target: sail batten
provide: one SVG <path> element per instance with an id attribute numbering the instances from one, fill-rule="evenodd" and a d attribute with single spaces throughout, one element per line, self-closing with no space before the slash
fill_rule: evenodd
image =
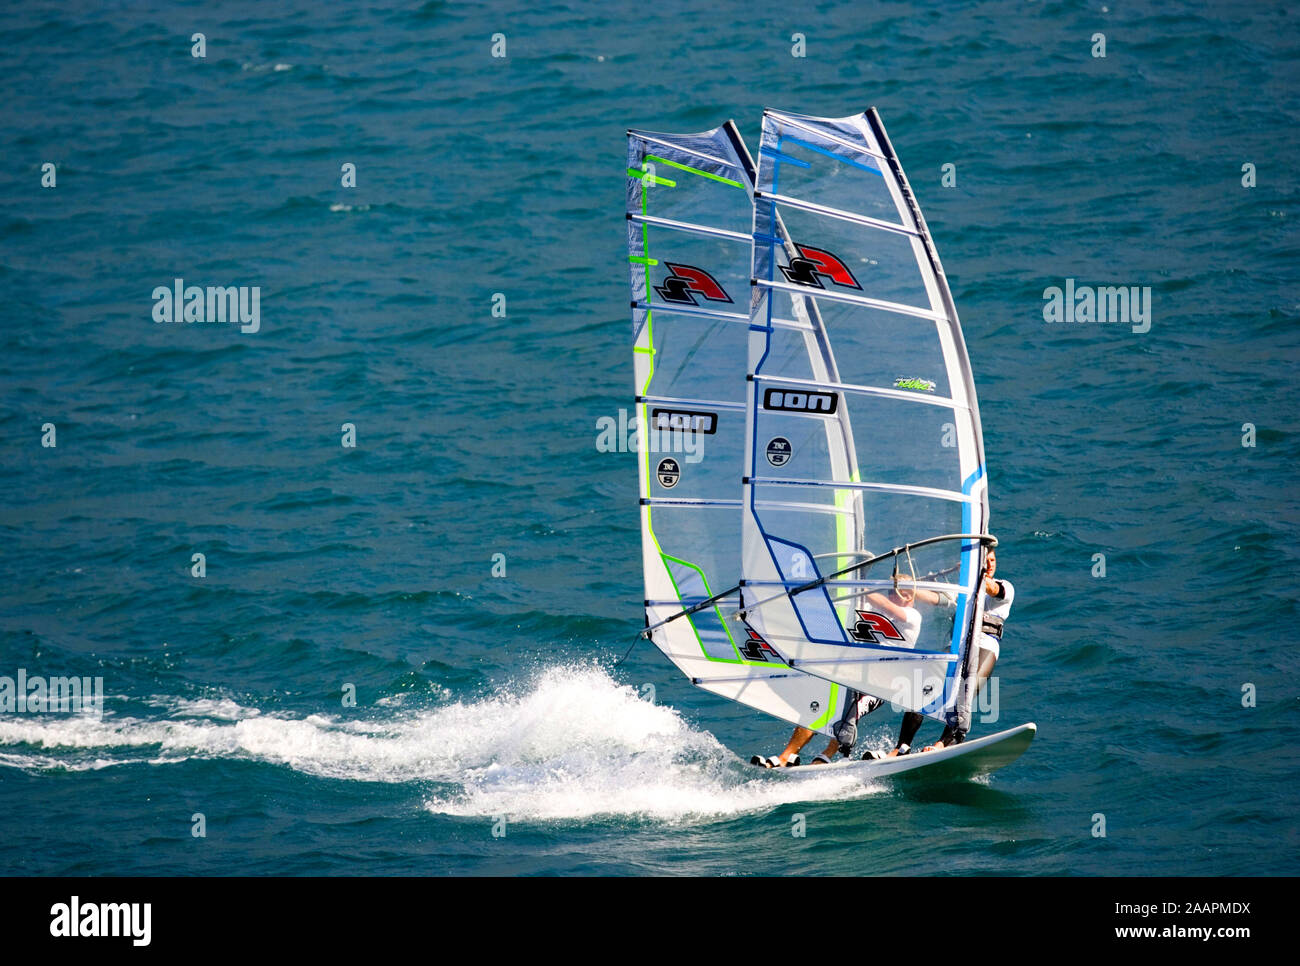
<path id="1" fill-rule="evenodd" d="M 709 236 L 728 238 L 749 244 L 751 237 L 748 233 L 735 232 L 710 226 L 645 215 L 633 214 L 628 220 L 638 223 Z"/>
<path id="2" fill-rule="evenodd" d="M 742 324 L 748 327 L 749 323 L 748 317 L 739 313 L 719 311 L 696 307 L 690 308 L 683 306 L 666 306 L 661 303 L 655 303 L 653 309 L 662 315 L 666 314 L 698 317 Z M 634 299 L 631 304 L 633 309 L 649 312 L 651 306 L 649 302 Z"/>
<path id="3" fill-rule="evenodd" d="M 755 381 L 761 383 L 809 389 L 882 396 L 901 401 L 940 406 L 946 408 L 969 408 L 948 397 L 937 397 L 906 392 L 884 387 L 860 385 L 836 382 L 822 382 L 786 376 L 770 375 L 755 375 Z M 816 412 L 807 412 L 796 414 L 814 417 L 824 417 L 828 414 Z"/>
<path id="4" fill-rule="evenodd" d="M 744 412 L 744 405 L 735 402 L 693 397 L 655 396 L 647 395 L 634 397 L 636 402 L 694 405 Z"/>
<path id="5" fill-rule="evenodd" d="M 925 309 L 888 300 L 859 296 L 846 292 L 831 292 L 819 293 L 822 299 L 884 310 L 901 315 L 936 321 L 951 321 L 946 315 L 940 312 Z M 788 293 L 795 296 L 806 297 L 807 293 L 798 286 L 769 278 L 755 280 L 756 286 Z"/>
<path id="6" fill-rule="evenodd" d="M 757 200 L 768 200 L 792 208 L 822 215 L 855 224 L 913 237 L 919 236 L 919 232 L 913 228 L 845 210 L 806 201 L 787 195 L 760 192 L 754 193 Z"/>

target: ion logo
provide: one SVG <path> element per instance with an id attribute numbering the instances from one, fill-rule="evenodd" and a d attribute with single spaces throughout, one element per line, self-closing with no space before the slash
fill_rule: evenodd
<path id="1" fill-rule="evenodd" d="M 775 437 L 767 443 L 766 454 L 768 462 L 775 467 L 779 467 L 788 463 L 792 455 L 791 445 L 788 439 L 781 437 Z"/>
<path id="2" fill-rule="evenodd" d="M 850 271 L 838 257 L 827 251 L 804 245 L 795 244 L 796 249 L 800 252 L 801 257 L 792 259 L 789 266 L 781 266 L 782 271 L 790 282 L 802 285 L 825 288 L 820 277 L 824 276 L 837 285 L 858 289 L 862 289 Z"/>
<path id="3" fill-rule="evenodd" d="M 709 273 L 701 269 L 683 264 L 664 262 L 670 273 L 655 289 L 663 301 L 672 303 L 698 305 L 693 293 L 697 293 L 710 301 L 733 302 L 720 285 Z"/>
<path id="4" fill-rule="evenodd" d="M 848 632 L 856 640 L 868 643 L 881 643 L 891 641 L 905 641 L 904 637 L 890 620 L 883 615 L 870 612 L 857 611 L 859 621 Z"/>
<path id="5" fill-rule="evenodd" d="M 655 409 L 651 413 L 652 423 L 656 429 L 698 432 L 708 434 L 716 434 L 717 414 L 709 412 L 698 412 L 681 410 Z"/>
<path id="6" fill-rule="evenodd" d="M 765 409 L 772 410 L 834 414 L 837 408 L 838 397 L 835 393 L 794 391 L 769 388 L 765 392 L 763 405 Z"/>
<path id="7" fill-rule="evenodd" d="M 671 458 L 665 458 L 658 463 L 657 474 L 658 481 L 665 488 L 671 488 L 676 485 L 680 477 L 680 468 L 678 462 Z"/>

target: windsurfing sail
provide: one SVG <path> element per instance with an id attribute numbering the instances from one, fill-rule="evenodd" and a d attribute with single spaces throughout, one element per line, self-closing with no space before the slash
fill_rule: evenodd
<path id="1" fill-rule="evenodd" d="M 876 110 L 836 120 L 767 111 L 764 116 L 755 196 L 743 528 L 742 614 L 751 630 L 793 667 L 969 728 L 971 640 L 981 615 L 980 585 L 989 514 L 981 428 L 973 379 L 953 299 L 927 227 Z M 894 589 L 930 591 L 916 597 L 906 622 L 880 601 L 901 602 Z M 862 567 L 869 557 L 925 540 L 923 544 Z"/>
<path id="2" fill-rule="evenodd" d="M 688 136 L 629 131 L 627 182 L 627 220 L 634 347 L 640 500 L 647 636 L 696 686 L 786 720 L 830 735 L 842 712 L 847 690 L 839 685 L 791 668 L 734 616 L 739 603 L 742 516 L 741 499 L 746 422 L 746 365 L 754 163 L 732 121 L 712 131 Z"/>

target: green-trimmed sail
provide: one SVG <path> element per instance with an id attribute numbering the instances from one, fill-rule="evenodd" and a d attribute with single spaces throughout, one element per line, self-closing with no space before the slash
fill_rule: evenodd
<path id="1" fill-rule="evenodd" d="M 696 686 L 786 720 L 829 734 L 843 707 L 847 689 L 786 666 L 735 614 L 738 595 L 657 627 L 660 622 L 739 583 L 741 556 L 741 499 L 746 418 L 745 366 L 749 321 L 753 162 L 732 121 L 712 131 L 688 136 L 629 131 L 627 175 L 627 221 L 635 368 L 636 416 L 641 444 L 638 454 L 646 619 L 652 641 Z"/>

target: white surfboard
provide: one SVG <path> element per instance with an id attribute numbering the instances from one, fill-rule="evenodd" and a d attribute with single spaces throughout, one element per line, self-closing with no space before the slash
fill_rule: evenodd
<path id="1" fill-rule="evenodd" d="M 867 782 L 880 777 L 907 774 L 930 781 L 960 781 L 991 773 L 1013 762 L 1028 748 L 1036 733 L 1036 723 L 1027 723 L 1017 727 L 931 752 L 916 752 L 892 758 L 868 761 L 853 759 L 838 760 L 829 764 L 807 765 L 769 770 L 771 774 L 791 778 L 805 778 L 828 774 L 851 774 Z"/>

